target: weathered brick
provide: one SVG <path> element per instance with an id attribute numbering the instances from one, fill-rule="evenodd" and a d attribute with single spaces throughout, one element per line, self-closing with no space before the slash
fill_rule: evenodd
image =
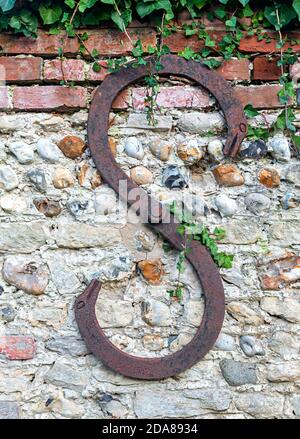
<path id="1" fill-rule="evenodd" d="M 176 86 L 174 87 L 162 87 L 159 92 L 157 100 L 157 104 L 162 107 L 169 108 L 198 108 L 209 107 L 210 101 L 208 93 L 201 88 L 180 86 Z M 146 88 L 136 88 L 132 90 L 133 106 L 136 110 L 141 110 L 145 108 Z"/>
<path id="2" fill-rule="evenodd" d="M 71 38 L 65 39 L 65 35 L 50 35 L 48 32 L 39 30 L 37 38 L 32 38 L 6 33 L 0 33 L 0 45 L 2 48 L 2 53 L 7 54 L 22 54 L 26 55 L 30 54 L 37 55 L 57 55 L 59 50 L 64 46 L 64 54 L 74 54 L 78 52 L 79 48 L 79 43 L 77 38 Z"/>
<path id="3" fill-rule="evenodd" d="M 9 108 L 10 107 L 9 102 L 8 92 L 8 88 L 4 86 L 0 86 L 0 110 L 5 110 Z M 1 77 L 0 79 L 1 81 Z"/>
<path id="4" fill-rule="evenodd" d="M 15 88 L 13 96 L 13 106 L 15 110 L 19 110 L 36 111 L 40 110 L 49 111 L 60 111 L 75 110 L 79 108 L 85 108 L 87 99 L 87 90 L 82 87 L 44 86 L 40 86 L 36 87 L 19 87 Z"/>
<path id="5" fill-rule="evenodd" d="M 12 34 L 4 33 L 0 34 L 0 45 L 4 54 L 23 54 L 48 55 L 54 56 L 58 54 L 59 49 L 64 48 L 64 54 L 78 54 L 80 44 L 77 38 L 66 38 L 65 34 L 57 35 L 49 35 L 47 32 L 40 30 L 37 38 L 32 38 L 16 36 Z M 107 29 L 87 30 L 82 29 L 81 33 L 87 33 L 89 37 L 85 42 L 85 45 L 90 52 L 95 48 L 102 55 L 121 55 L 129 53 L 132 48 L 132 44 L 124 33 L 122 33 L 115 29 Z M 148 28 L 130 28 L 129 33 L 133 41 L 140 39 L 146 51 L 149 45 L 156 46 L 156 33 L 154 29 Z"/>
<path id="6" fill-rule="evenodd" d="M 196 35 L 194 36 L 186 37 L 184 33 L 182 32 L 175 32 L 170 35 L 164 39 L 164 43 L 170 48 L 171 52 L 177 53 L 178 52 L 182 51 L 187 47 L 188 47 L 195 51 L 199 51 L 204 48 L 204 41 L 199 39 Z"/>
<path id="7" fill-rule="evenodd" d="M 128 89 L 126 89 L 124 90 L 118 94 L 114 101 L 112 105 L 112 108 L 115 110 L 122 110 L 126 109 L 130 106 L 131 98 L 131 91 Z M 92 94 L 92 99 L 96 91 L 96 89 L 95 89 Z"/>
<path id="8" fill-rule="evenodd" d="M 22 81 L 38 81 L 42 79 L 42 66 L 43 62 L 42 58 L 38 57 L 28 57 L 24 58 L 12 57 L 0 57 L 0 68 L 2 67 L 4 70 L 5 76 L 4 80 L 9 83 L 9 82 Z"/>
<path id="9" fill-rule="evenodd" d="M 236 86 L 235 90 L 239 98 L 244 106 L 251 104 L 256 108 L 276 108 L 284 106 L 279 102 L 278 93 L 282 87 L 278 85 L 262 85 L 260 86 L 249 86 L 245 87 L 241 86 Z"/>
<path id="10" fill-rule="evenodd" d="M 33 358 L 36 352 L 35 342 L 33 338 L 28 336 L 0 336 L 0 354 L 4 355 L 9 360 L 28 360 Z"/>
<path id="11" fill-rule="evenodd" d="M 182 51 L 187 47 L 191 48 L 195 51 L 199 51 L 205 47 L 205 43 L 203 39 L 199 39 L 197 35 L 191 36 L 187 36 L 182 32 L 177 32 L 172 34 L 164 39 L 164 43 L 170 48 L 171 52 L 176 53 Z M 216 44 L 215 49 L 218 50 L 218 45 L 226 34 L 226 31 L 215 29 L 217 30 L 208 30 L 207 32 L 210 38 L 214 40 Z M 214 48 L 211 49 L 214 50 Z"/>
<path id="12" fill-rule="evenodd" d="M 270 58 L 265 56 L 261 57 L 256 57 L 253 62 L 253 80 L 261 80 L 265 81 L 278 80 L 281 75 L 281 68 L 277 64 L 279 57 L 274 57 Z"/>
<path id="13" fill-rule="evenodd" d="M 124 33 L 122 33 L 115 29 L 99 29 L 94 31 L 88 31 L 89 38 L 85 42 L 86 49 L 91 52 L 94 48 L 98 51 L 100 55 L 106 55 L 111 56 L 128 54 L 133 48 L 132 44 Z M 147 51 L 148 46 L 156 46 L 156 33 L 154 29 L 144 28 L 135 29 L 131 27 L 128 31 L 132 41 L 141 40 L 144 50 Z"/>
<path id="14" fill-rule="evenodd" d="M 256 52 L 265 53 L 280 53 L 280 48 L 276 47 L 278 42 L 278 34 L 275 32 L 266 32 L 267 36 L 271 39 L 269 43 L 265 38 L 259 41 L 257 35 L 251 36 L 252 37 L 247 36 L 240 41 L 239 48 L 240 51 L 248 53 Z M 290 40 L 300 40 L 300 32 L 296 31 L 297 32 L 291 32 L 286 35 L 283 35 L 283 38 L 287 37 L 289 41 Z M 292 45 L 287 42 L 283 47 L 284 51 L 291 47 L 295 53 L 300 51 L 300 44 Z"/>
<path id="15" fill-rule="evenodd" d="M 95 72 L 93 69 L 93 64 L 90 65 L 87 75 L 87 79 L 90 81 L 101 82 L 109 75 L 109 73 L 107 65 L 107 61 L 103 60 L 105 61 L 99 61 L 98 63 L 101 67 L 100 71 L 99 72 Z"/>
<path id="16" fill-rule="evenodd" d="M 44 70 L 44 80 L 49 81 L 54 81 L 58 82 L 63 80 L 70 81 L 85 81 L 85 74 L 84 70 L 85 64 L 83 60 L 67 59 L 62 61 L 59 59 L 54 60 L 49 60 L 45 61 Z"/>
<path id="17" fill-rule="evenodd" d="M 248 59 L 244 58 L 242 59 L 231 59 L 223 62 L 223 64 L 217 69 L 218 73 L 222 75 L 225 79 L 230 80 L 250 80 L 250 63 Z"/>

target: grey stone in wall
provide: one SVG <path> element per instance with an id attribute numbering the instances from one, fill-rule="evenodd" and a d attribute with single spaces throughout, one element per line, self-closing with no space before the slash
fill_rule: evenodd
<path id="1" fill-rule="evenodd" d="M 97 247 L 104 247 L 117 244 L 121 242 L 121 236 L 119 230 L 112 226 L 99 227 L 86 224 L 71 223 L 67 225 L 61 225 L 55 233 L 55 237 L 58 247 L 65 248 L 75 249 Z"/>
<path id="2" fill-rule="evenodd" d="M 4 223 L 0 224 L 0 252 L 10 252 L 27 253 L 31 253 L 40 248 L 46 243 L 46 237 L 47 239 L 46 231 L 47 227 L 44 223 L 37 221 L 32 221 L 34 222 L 24 223 L 20 222 L 16 223 Z"/>
<path id="3" fill-rule="evenodd" d="M 215 388 L 217 389 L 203 389 L 185 390 L 182 394 L 188 398 L 197 399 L 199 402 L 202 408 L 211 410 L 216 411 L 223 411 L 227 410 L 230 406 L 233 397 L 232 392 L 226 389 L 221 389 Z"/>
<path id="4" fill-rule="evenodd" d="M 223 375 L 228 384 L 232 386 L 240 386 L 246 384 L 256 384 L 258 380 L 256 372 L 256 365 L 250 363 L 240 362 L 228 359 L 225 359 L 220 362 L 220 367 Z"/>
<path id="5" fill-rule="evenodd" d="M 7 419 L 19 419 L 19 408 L 17 403 L 6 401 L 0 401 L 0 420 Z"/>
<path id="6" fill-rule="evenodd" d="M 284 396 L 266 395 L 258 392 L 254 393 L 242 393 L 236 398 L 235 403 L 237 407 L 240 411 L 245 412 L 254 417 L 259 419 L 264 418 L 274 418 L 283 416 Z"/>
<path id="7" fill-rule="evenodd" d="M 164 418 L 174 418 L 198 416 L 206 412 L 201 406 L 201 402 L 197 399 L 188 398 L 182 395 L 182 392 L 174 391 L 160 390 L 156 388 L 152 389 L 144 388 L 146 389 L 137 391 L 134 403 L 134 410 L 137 417 L 142 418 L 161 418 L 161 414 L 164 413 Z"/>
<path id="8" fill-rule="evenodd" d="M 77 391 L 82 392 L 88 382 L 87 377 L 85 373 L 80 371 L 76 368 L 65 364 L 61 361 L 56 361 L 52 367 L 47 373 L 44 378 L 46 383 L 50 383 L 56 386 Z"/>

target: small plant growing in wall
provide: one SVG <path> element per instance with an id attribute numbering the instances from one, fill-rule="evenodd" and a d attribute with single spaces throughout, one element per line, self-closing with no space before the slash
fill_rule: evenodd
<path id="1" fill-rule="evenodd" d="M 194 221 L 192 216 L 185 209 L 181 209 L 176 202 L 172 202 L 169 206 L 169 210 L 175 217 L 179 224 L 178 223 L 177 231 L 184 240 L 185 242 L 185 248 L 179 253 L 176 266 L 178 271 L 177 288 L 167 291 L 171 298 L 175 298 L 180 301 L 183 299 L 184 287 L 181 281 L 181 276 L 185 269 L 185 264 L 186 258 L 191 250 L 190 243 L 195 240 L 206 246 L 210 253 L 214 261 L 219 268 L 232 269 L 234 256 L 225 252 L 219 250 L 218 245 L 219 242 L 226 237 L 226 232 L 224 229 L 216 227 L 212 233 L 210 233 L 208 228 L 204 225 L 198 224 Z"/>

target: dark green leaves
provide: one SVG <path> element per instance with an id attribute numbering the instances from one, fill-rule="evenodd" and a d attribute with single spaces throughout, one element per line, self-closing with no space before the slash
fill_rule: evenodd
<path id="1" fill-rule="evenodd" d="M 296 12 L 298 15 L 299 21 L 300 19 L 300 0 L 294 0 L 293 3 L 293 7 Z"/>
<path id="2" fill-rule="evenodd" d="M 259 112 L 254 108 L 252 104 L 248 104 L 244 109 L 244 111 L 247 117 L 251 118 L 259 115 Z"/>
<path id="3" fill-rule="evenodd" d="M 295 146 L 300 149 L 300 136 L 298 135 L 292 135 L 292 140 Z"/>
<path id="4" fill-rule="evenodd" d="M 166 14 L 166 20 L 168 21 L 175 17 L 174 16 L 172 5 L 170 1 L 168 0 L 158 0 L 154 1 L 139 1 L 136 7 L 137 12 L 141 18 L 143 18 L 149 15 L 153 12 L 157 10 L 164 10 Z"/>
<path id="5" fill-rule="evenodd" d="M 60 18 L 62 14 L 62 9 L 60 6 L 50 7 L 52 6 L 46 7 L 45 5 L 41 4 L 39 8 L 39 12 L 44 24 L 47 25 L 53 24 L 59 21 Z"/>
<path id="6" fill-rule="evenodd" d="M 16 2 L 16 0 L 0 0 L 0 7 L 4 13 L 12 9 L 14 6 Z"/>
<path id="7" fill-rule="evenodd" d="M 245 7 L 250 1 L 251 0 L 239 0 L 241 4 Z"/>
<path id="8" fill-rule="evenodd" d="M 295 10 L 291 5 L 284 3 L 283 3 L 279 5 L 278 6 L 277 10 L 275 6 L 266 6 L 264 13 L 265 18 L 278 30 L 282 28 L 288 24 L 295 18 L 297 17 L 297 14 Z"/>

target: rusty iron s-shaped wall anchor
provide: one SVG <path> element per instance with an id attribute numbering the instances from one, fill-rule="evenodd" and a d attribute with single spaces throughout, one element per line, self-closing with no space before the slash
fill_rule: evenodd
<path id="1" fill-rule="evenodd" d="M 193 365 L 205 356 L 213 346 L 221 330 L 225 312 L 225 301 L 223 287 L 219 271 L 206 248 L 197 241 L 191 241 L 190 251 L 186 256 L 198 275 L 202 286 L 205 300 L 205 308 L 202 321 L 193 339 L 179 351 L 161 358 L 146 358 L 129 355 L 113 345 L 100 327 L 95 314 L 95 306 L 102 284 L 94 279 L 84 292 L 76 301 L 75 306 L 76 321 L 84 341 L 93 354 L 107 366 L 120 374 L 137 379 L 153 380 L 177 375 Z M 133 188 L 150 208 L 149 225 L 171 243 L 180 252 L 184 247 L 184 240 L 177 232 L 177 225 L 172 215 L 169 223 L 163 223 L 162 219 L 166 213 L 165 207 L 153 199 L 141 188 L 134 183 L 118 166 L 110 150 L 108 139 L 109 115 L 112 104 L 117 95 L 125 88 L 136 81 L 149 75 L 149 69 L 155 69 L 149 58 L 149 64 L 137 68 L 129 67 L 107 77 L 96 91 L 91 106 L 88 123 L 88 142 L 93 159 L 105 183 L 109 184 L 119 195 L 119 182 L 123 180 L 127 181 L 127 195 Z M 174 55 L 166 55 L 161 58 L 163 69 L 158 73 L 162 76 L 173 75 L 187 78 L 204 87 L 216 98 L 225 116 L 228 129 L 228 135 L 224 151 L 225 156 L 235 157 L 247 132 L 247 122 L 242 106 L 233 89 L 219 74 L 200 63 L 189 61 Z M 128 196 L 126 202 L 134 208 L 134 203 Z"/>

